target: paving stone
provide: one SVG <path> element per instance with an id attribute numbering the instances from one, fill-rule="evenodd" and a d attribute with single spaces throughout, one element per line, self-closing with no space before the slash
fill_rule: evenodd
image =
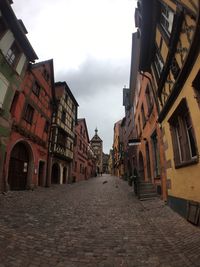
<path id="1" fill-rule="evenodd" d="M 113 176 L 106 175 L 70 185 L 54 185 L 49 188 L 39 188 L 33 191 L 23 191 L 9 192 L 5 195 L 0 195 L 0 267 L 32 267 L 127 267 L 178 267 L 187 266 L 191 267 L 200 266 L 200 229 L 193 226 L 174 212 L 159 199 L 141 202 L 134 196 L 132 188 L 128 186 L 126 182 Z M 106 179 L 107 183 L 103 184 Z"/>

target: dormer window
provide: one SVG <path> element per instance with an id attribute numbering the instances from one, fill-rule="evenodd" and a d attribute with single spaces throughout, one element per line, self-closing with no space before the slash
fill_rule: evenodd
<path id="1" fill-rule="evenodd" d="M 17 42 L 14 42 L 8 51 L 6 55 L 6 59 L 10 65 L 13 65 L 11 66 L 15 67 L 19 60 L 21 53 L 21 52 L 19 48 L 16 43 Z"/>

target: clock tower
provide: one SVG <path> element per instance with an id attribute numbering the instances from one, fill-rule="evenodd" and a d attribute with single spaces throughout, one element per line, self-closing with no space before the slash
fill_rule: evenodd
<path id="1" fill-rule="evenodd" d="M 103 142 L 100 137 L 99 137 L 97 133 L 98 133 L 98 129 L 96 128 L 95 130 L 95 134 L 91 140 L 90 143 L 94 152 L 94 153 L 96 157 L 96 171 L 97 173 L 101 173 L 102 172 L 103 158 Z"/>

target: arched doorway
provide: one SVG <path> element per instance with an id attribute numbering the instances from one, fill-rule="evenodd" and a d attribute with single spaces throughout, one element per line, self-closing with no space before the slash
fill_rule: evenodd
<path id="1" fill-rule="evenodd" d="M 144 165 L 143 156 L 140 150 L 139 155 L 139 174 L 140 180 L 144 180 L 145 176 L 144 178 Z"/>
<path id="2" fill-rule="evenodd" d="M 24 190 L 27 188 L 27 184 L 28 176 L 30 165 L 30 157 L 29 152 L 25 143 L 21 142 L 20 142 L 16 144 L 12 150 L 10 158 L 8 176 L 8 183 L 10 187 L 10 190 Z"/>
<path id="3" fill-rule="evenodd" d="M 63 169 L 63 184 L 66 184 L 67 178 L 67 170 L 65 166 Z"/>
<path id="4" fill-rule="evenodd" d="M 59 184 L 60 180 L 60 169 L 58 164 L 56 163 L 54 163 L 52 167 L 51 179 L 51 183 L 54 184 Z"/>

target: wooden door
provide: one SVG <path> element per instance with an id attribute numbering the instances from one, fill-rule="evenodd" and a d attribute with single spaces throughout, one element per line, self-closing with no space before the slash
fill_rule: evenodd
<path id="1" fill-rule="evenodd" d="M 9 170 L 8 181 L 11 190 L 25 190 L 27 185 L 27 179 L 29 163 L 29 157 L 28 152 L 26 146 L 22 143 L 18 143 L 13 149 L 11 153 L 10 161 L 9 166 Z"/>

